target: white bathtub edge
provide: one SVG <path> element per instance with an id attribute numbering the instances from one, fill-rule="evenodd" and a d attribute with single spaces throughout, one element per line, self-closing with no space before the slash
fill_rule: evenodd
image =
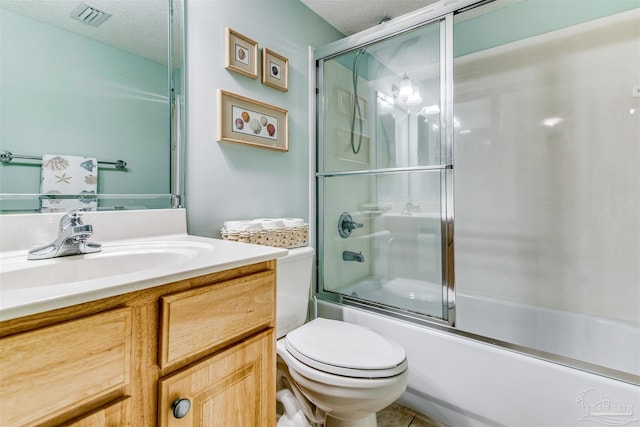
<path id="1" fill-rule="evenodd" d="M 366 326 L 382 334 L 393 338 L 405 347 L 409 360 L 409 391 L 400 399 L 415 409 L 444 423 L 457 426 L 471 425 L 546 426 L 585 426 L 603 424 L 604 419 L 589 414 L 599 399 L 610 399 L 632 409 L 632 416 L 616 416 L 616 421 L 624 421 L 629 426 L 640 426 L 640 388 L 630 384 L 570 368 L 432 329 L 389 318 L 354 308 L 318 301 L 318 316 L 339 319 Z M 581 392 L 586 398 L 580 401 Z"/>

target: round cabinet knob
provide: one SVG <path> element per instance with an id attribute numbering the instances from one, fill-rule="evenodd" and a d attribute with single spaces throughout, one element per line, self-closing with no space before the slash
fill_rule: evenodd
<path id="1" fill-rule="evenodd" d="M 173 401 L 171 406 L 172 412 L 175 418 L 179 419 L 185 417 L 188 413 L 191 407 L 191 403 L 189 399 L 185 398 L 178 398 Z"/>

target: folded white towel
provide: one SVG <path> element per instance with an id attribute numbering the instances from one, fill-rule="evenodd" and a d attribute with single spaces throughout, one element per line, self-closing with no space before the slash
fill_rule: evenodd
<path id="1" fill-rule="evenodd" d="M 97 192 L 98 172 L 98 163 L 96 159 L 87 157 L 62 155 L 45 154 L 42 159 L 41 182 L 40 192 L 44 195 L 81 195 L 95 196 Z M 76 199 L 43 199 L 41 208 L 42 212 L 60 212 L 78 208 L 93 209 L 97 208 L 97 201 L 95 197 L 84 198 L 80 197 Z"/>
<path id="2" fill-rule="evenodd" d="M 248 222 L 247 220 L 236 220 L 234 221 L 225 221 L 224 223 L 224 227 L 229 230 L 237 230 L 244 224 Z"/>
<path id="3" fill-rule="evenodd" d="M 283 218 L 282 220 L 283 222 L 285 227 L 295 227 L 304 225 L 304 220 L 299 218 Z"/>
<path id="4" fill-rule="evenodd" d="M 224 228 L 228 231 L 245 231 L 268 230 L 274 230 L 289 227 L 296 227 L 304 225 L 304 220 L 297 218 L 259 218 L 251 220 L 240 220 L 224 221 Z"/>
<path id="5" fill-rule="evenodd" d="M 237 220 L 235 221 L 225 221 L 224 226 L 227 230 L 232 231 L 249 231 L 258 230 L 262 229 L 262 225 L 259 221 L 251 220 Z"/>
<path id="6" fill-rule="evenodd" d="M 261 223 L 263 228 L 266 229 L 275 229 L 284 228 L 285 226 L 283 221 L 279 219 L 263 219 Z"/>

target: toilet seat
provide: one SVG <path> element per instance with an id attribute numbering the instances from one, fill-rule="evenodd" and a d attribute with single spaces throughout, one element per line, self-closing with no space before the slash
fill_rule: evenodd
<path id="1" fill-rule="evenodd" d="M 385 378 L 397 375 L 405 371 L 407 367 L 407 361 L 404 349 L 394 341 L 384 337 L 369 329 L 361 326 L 345 322 L 321 318 L 317 318 L 289 333 L 285 339 L 286 350 L 297 360 L 317 370 L 336 375 L 357 378 Z"/>

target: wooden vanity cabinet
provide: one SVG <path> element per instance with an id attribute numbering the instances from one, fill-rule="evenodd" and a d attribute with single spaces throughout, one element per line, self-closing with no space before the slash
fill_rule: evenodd
<path id="1" fill-rule="evenodd" d="M 159 426 L 181 427 L 185 426 L 221 427 L 238 426 L 262 426 L 271 425 L 269 420 L 275 421 L 275 401 L 268 398 L 269 393 L 262 394 L 262 390 L 275 389 L 275 376 L 271 375 L 274 347 L 274 337 L 273 330 L 267 330 L 187 368 L 175 374 L 162 378 L 160 382 Z M 189 410 L 182 419 L 173 415 L 173 405 L 186 397 L 190 398 L 188 404 Z"/>
<path id="2" fill-rule="evenodd" d="M 39 425 L 46 421 L 64 419 L 65 414 L 88 410 L 96 403 L 103 403 L 126 394 L 127 388 L 131 381 L 131 343 L 132 309 L 125 307 L 110 310 L 8 336 L 0 339 L 0 424 L 9 426 L 20 425 Z"/>
<path id="3" fill-rule="evenodd" d="M 0 426 L 62 425 L 75 427 L 122 426 L 142 427 L 146 426 L 267 427 L 275 426 L 275 260 L 237 268 L 61 309 L 6 321 L 0 323 Z"/>
<path id="4" fill-rule="evenodd" d="M 275 393 L 272 399 L 262 394 L 262 390 L 275 390 L 275 340 L 273 330 L 275 322 L 275 282 L 272 271 L 265 271 L 226 281 L 221 283 L 180 292 L 161 297 L 160 352 L 161 372 L 159 406 L 159 426 L 201 426 L 205 427 L 254 426 L 267 426 L 269 420 L 275 421 Z M 183 418 L 177 418 L 173 413 L 172 405 L 181 399 L 189 399 L 190 410 Z M 214 354 L 174 374 L 164 375 L 210 354 Z M 224 351 L 212 353 L 214 349 L 224 347 Z M 237 337 L 251 337 L 239 342 Z M 236 342 L 232 347 L 225 345 Z"/>
<path id="5" fill-rule="evenodd" d="M 78 419 L 64 425 L 67 427 L 107 427 L 128 426 L 133 425 L 131 409 L 132 400 L 129 396 L 114 403 L 108 405 Z"/>

